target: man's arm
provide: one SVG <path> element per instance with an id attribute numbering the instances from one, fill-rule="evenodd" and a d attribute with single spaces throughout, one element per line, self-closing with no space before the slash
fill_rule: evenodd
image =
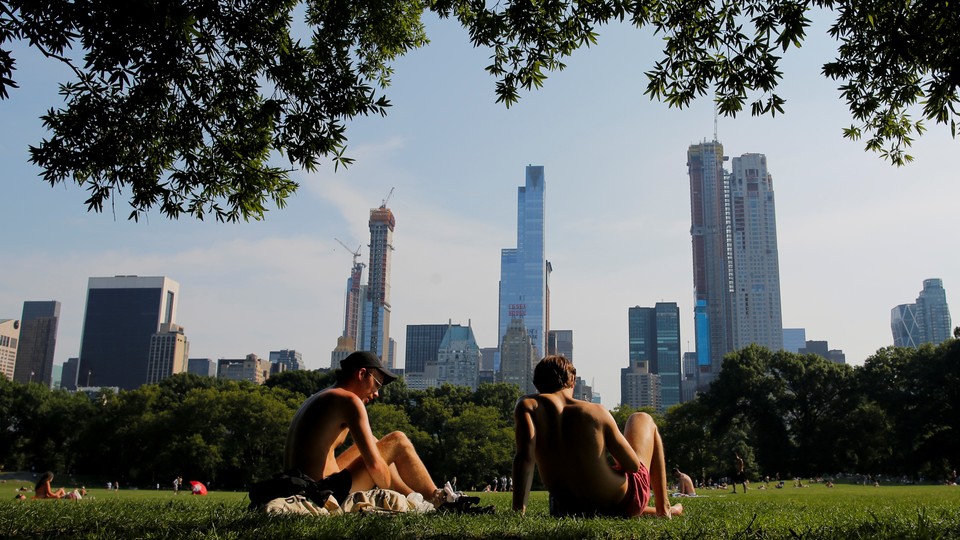
<path id="1" fill-rule="evenodd" d="M 517 404 L 514 415 L 515 423 L 516 452 L 512 471 L 514 488 L 513 495 L 513 510 L 521 513 L 525 513 L 532 482 L 535 463 L 535 440 L 536 434 L 530 408 L 531 404 L 527 399 L 521 399 Z"/>
<path id="2" fill-rule="evenodd" d="M 636 452 L 620 431 L 615 421 L 610 412 L 601 406 L 597 406 L 600 416 L 605 448 L 614 460 L 616 465 L 623 471 L 627 473 L 639 471 L 640 461 Z"/>
<path id="3" fill-rule="evenodd" d="M 348 429 L 367 471 L 375 484 L 382 489 L 391 489 L 391 474 L 388 465 L 377 448 L 377 441 L 372 432 L 366 410 L 361 399 L 351 395 L 347 416 Z"/>

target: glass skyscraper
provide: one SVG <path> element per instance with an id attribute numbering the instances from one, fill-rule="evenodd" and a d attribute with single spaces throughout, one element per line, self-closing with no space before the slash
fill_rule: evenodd
<path id="1" fill-rule="evenodd" d="M 896 306 L 891 312 L 891 328 L 894 340 L 894 345 L 898 347 L 916 347 L 924 343 L 939 344 L 952 336 L 951 329 L 951 319 L 946 299 L 946 294 L 942 284 L 942 280 L 934 278 L 923 280 L 923 288 L 914 304 L 905 304 Z"/>
<path id="2" fill-rule="evenodd" d="M 77 386 L 117 387 L 121 389 L 134 389 L 147 382 L 147 367 L 152 335 L 160 330 L 162 325 L 175 323 L 180 284 L 166 277 L 117 276 L 113 277 L 90 277 L 88 283 L 88 291 L 81 343 L 79 365 L 76 378 Z"/>
<path id="3" fill-rule="evenodd" d="M 24 383 L 38 382 L 51 387 L 53 376 L 53 365 L 61 303 L 57 301 L 26 301 L 23 305 L 18 351 L 14 374 L 14 380 Z"/>
<path id="4" fill-rule="evenodd" d="M 653 406 L 662 410 L 681 402 L 681 378 L 680 321 L 678 304 L 674 303 L 662 303 L 656 304 L 653 308 L 636 306 L 628 310 L 629 356 L 629 367 L 621 370 L 621 401 L 625 404 L 634 407 Z M 657 382 L 654 386 L 656 395 L 650 396 L 648 376 L 656 376 Z"/>
<path id="5" fill-rule="evenodd" d="M 503 371 L 503 343 L 509 326 L 522 326 L 530 337 L 536 359 L 545 354 L 547 294 L 547 265 L 545 257 L 545 183 L 543 166 L 526 166 L 526 183 L 518 189 L 517 247 L 501 249 L 501 272 L 499 298 L 498 345 L 500 352 L 495 361 L 496 371 Z"/>

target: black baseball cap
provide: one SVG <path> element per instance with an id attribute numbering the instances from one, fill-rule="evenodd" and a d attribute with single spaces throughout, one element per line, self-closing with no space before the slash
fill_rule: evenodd
<path id="1" fill-rule="evenodd" d="M 383 385 L 396 380 L 397 376 L 384 367 L 377 355 L 369 351 L 358 351 L 352 353 L 341 361 L 340 366 L 343 370 L 355 371 L 363 368 L 379 370 L 384 376 Z"/>

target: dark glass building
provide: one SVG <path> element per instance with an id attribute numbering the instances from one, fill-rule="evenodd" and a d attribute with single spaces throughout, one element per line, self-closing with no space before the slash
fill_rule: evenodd
<path id="1" fill-rule="evenodd" d="M 405 352 L 405 359 L 404 368 L 406 373 L 423 373 L 428 362 L 437 362 L 440 345 L 450 324 L 423 324 L 421 325 L 407 325 L 406 329 Z"/>
<path id="2" fill-rule="evenodd" d="M 77 381 L 77 386 L 117 387 L 121 389 L 134 389 L 147 382 L 147 368 L 152 334 L 159 332 L 161 324 L 175 323 L 179 283 L 165 277 L 116 276 L 112 277 L 93 277 L 89 279 Z"/>
<path id="3" fill-rule="evenodd" d="M 679 309 L 677 303 L 657 303 L 654 308 L 636 306 L 628 310 L 629 350 L 629 367 L 621 369 L 621 401 L 625 404 L 634 407 L 653 406 L 662 410 L 681 402 L 681 365 Z M 650 386 L 648 380 L 651 375 L 657 376 L 655 395 L 640 388 L 631 388 L 636 385 Z"/>
<path id="4" fill-rule="evenodd" d="M 15 365 L 14 380 L 22 383 L 37 382 L 50 386 L 52 382 L 52 375 L 58 325 L 61 304 L 57 301 L 26 301 L 23 305 L 17 360 Z"/>

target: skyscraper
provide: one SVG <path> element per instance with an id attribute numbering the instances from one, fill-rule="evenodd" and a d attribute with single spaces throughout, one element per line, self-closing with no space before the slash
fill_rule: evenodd
<path id="1" fill-rule="evenodd" d="M 449 324 L 439 346 L 436 362 L 438 367 L 438 374 L 437 379 L 439 384 L 447 383 L 456 386 L 466 386 L 475 391 L 479 385 L 479 372 L 482 355 L 469 322 L 467 327 Z"/>
<path id="2" fill-rule="evenodd" d="M 269 360 L 271 364 L 282 364 L 285 366 L 284 370 L 294 370 L 294 371 L 303 369 L 303 362 L 302 353 L 291 349 L 281 349 L 283 350 L 269 352 Z"/>
<path id="3" fill-rule="evenodd" d="M 175 374 L 186 372 L 188 365 L 189 343 L 185 336 L 183 327 L 172 323 L 164 323 L 156 333 L 151 336 L 147 365 L 147 377 L 146 382 L 150 384 L 157 383 Z"/>
<path id="4" fill-rule="evenodd" d="M 942 280 L 934 278 L 923 280 L 923 288 L 914 304 L 904 304 L 896 306 L 891 312 L 891 328 L 894 340 L 894 345 L 898 347 L 916 347 L 924 343 L 939 344 L 952 336 L 951 329 L 952 324 L 946 299 L 946 294 L 942 284 Z"/>
<path id="5" fill-rule="evenodd" d="M 709 384 L 719 371 L 723 356 L 733 348 L 733 312 L 732 307 L 733 269 L 728 241 L 731 235 L 729 216 L 728 186 L 723 172 L 723 147 L 717 140 L 689 146 L 687 164 L 690 183 L 694 290 L 696 309 L 696 343 L 700 354 L 702 345 L 709 345 L 708 358 L 697 358 L 700 365 L 700 380 L 702 385 Z"/>
<path id="6" fill-rule="evenodd" d="M 765 155 L 752 153 L 733 158 L 730 181 L 732 252 L 734 284 L 734 304 L 733 349 L 740 349 L 752 344 L 759 344 L 773 351 L 783 349 L 783 340 L 776 219 L 772 176 L 768 173 Z"/>
<path id="7" fill-rule="evenodd" d="M 406 374 L 417 373 L 423 373 L 428 363 L 436 363 L 439 347 L 451 323 L 446 324 L 434 324 L 406 325 L 406 332 L 404 368 Z"/>
<path id="8" fill-rule="evenodd" d="M 767 170 L 766 157 L 761 154 L 745 154 L 733 160 L 730 174 L 723 169 L 723 147 L 718 141 L 689 146 L 687 161 L 691 192 L 691 229 L 694 271 L 696 338 L 701 385 L 707 385 L 719 371 L 723 356 L 733 350 L 755 343 L 776 351 L 782 349 L 783 343 L 778 254 L 772 177 Z M 709 353 L 701 354 L 701 347 L 709 347 Z"/>
<path id="9" fill-rule="evenodd" d="M 559 355 L 563 356 L 569 360 L 573 361 L 573 330 L 548 330 L 548 336 L 547 355 Z"/>
<path id="10" fill-rule="evenodd" d="M 392 237 L 395 227 L 395 217 L 386 204 L 386 199 L 381 206 L 370 211 L 369 226 L 370 233 L 368 286 L 367 286 L 361 334 L 360 349 L 371 351 L 381 358 L 388 369 L 394 368 L 390 345 L 390 334 L 389 329 L 391 309 L 390 298 L 390 281 L 391 257 L 393 249 Z"/>
<path id="11" fill-rule="evenodd" d="M 636 306 L 628 310 L 629 355 L 629 366 L 621 370 L 621 402 L 634 407 L 653 406 L 661 410 L 681 402 L 681 378 L 680 324 L 679 309 L 677 303 L 656 303 L 654 308 Z M 658 396 L 651 396 L 650 374 L 659 379 L 655 385 Z"/>
<path id="12" fill-rule="evenodd" d="M 495 361 L 495 369 L 501 372 L 522 370 L 521 366 L 504 367 L 503 347 L 509 327 L 521 328 L 529 335 L 536 359 L 544 356 L 547 325 L 547 263 L 545 257 L 545 183 L 543 166 L 526 166 L 525 186 L 518 187 L 517 247 L 502 249 L 498 323 L 498 345 L 500 353 Z"/>
<path id="13" fill-rule="evenodd" d="M 13 319 L 0 319 L 0 376 L 3 376 L 10 380 L 13 380 L 17 355 L 17 351 L 20 331 L 20 321 Z"/>
<path id="14" fill-rule="evenodd" d="M 517 385 L 522 394 L 531 393 L 536 391 L 533 385 L 533 371 L 538 358 L 531 336 L 523 324 L 521 319 L 513 318 L 500 346 L 501 362 L 499 382 Z"/>
<path id="15" fill-rule="evenodd" d="M 58 326 L 61 304 L 57 301 L 26 301 L 23 305 L 17 360 L 14 373 L 14 380 L 24 383 L 29 382 L 38 382 L 51 387 Z"/>
<path id="16" fill-rule="evenodd" d="M 77 381 L 77 386 L 103 386 L 134 389 L 147 382 L 147 366 L 152 334 L 159 332 L 161 325 L 175 323 L 180 284 L 167 277 L 143 277 L 128 275 L 124 276 L 89 278 L 86 308 L 82 333 Z"/>

